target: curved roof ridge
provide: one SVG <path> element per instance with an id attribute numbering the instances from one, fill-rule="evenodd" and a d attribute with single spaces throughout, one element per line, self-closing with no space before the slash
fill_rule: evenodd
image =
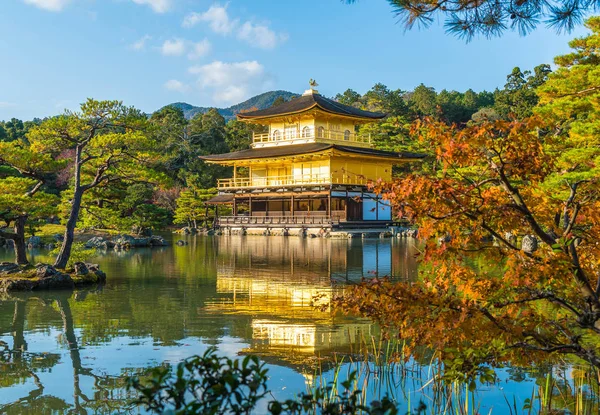
<path id="1" fill-rule="evenodd" d="M 349 153 L 370 156 L 376 156 L 400 159 L 421 159 L 425 157 L 425 154 L 406 152 L 393 152 L 382 150 L 328 143 L 308 143 L 304 144 L 299 144 L 247 149 L 229 153 L 199 156 L 199 158 L 211 162 L 241 160 L 299 155 L 319 152 L 331 149 Z"/>
<path id="2" fill-rule="evenodd" d="M 331 99 L 325 97 L 317 93 L 312 94 L 303 95 L 276 106 L 261 110 L 236 114 L 239 119 L 252 119 L 269 118 L 289 114 L 295 114 L 307 111 L 317 106 L 323 111 L 340 115 L 374 120 L 383 118 L 387 115 L 382 113 L 366 111 L 348 105 L 342 104 Z"/>

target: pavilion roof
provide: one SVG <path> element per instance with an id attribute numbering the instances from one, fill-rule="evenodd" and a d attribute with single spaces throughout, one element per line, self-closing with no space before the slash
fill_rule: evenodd
<path id="1" fill-rule="evenodd" d="M 375 149 L 324 143 L 309 143 L 305 144 L 285 145 L 271 147 L 253 148 L 229 153 L 200 156 L 201 159 L 212 162 L 225 162 L 230 161 L 269 158 L 290 156 L 315 153 L 331 149 L 353 154 L 379 157 L 403 159 L 421 159 L 427 156 L 425 154 L 406 152 L 392 152 Z"/>
<path id="2" fill-rule="evenodd" d="M 386 114 L 382 113 L 366 111 L 340 103 L 314 92 L 310 94 L 306 94 L 279 105 L 269 108 L 250 112 L 246 112 L 237 114 L 238 119 L 243 120 L 254 120 L 301 113 L 316 108 L 328 113 L 344 116 L 363 119 L 375 120 L 384 118 Z"/>

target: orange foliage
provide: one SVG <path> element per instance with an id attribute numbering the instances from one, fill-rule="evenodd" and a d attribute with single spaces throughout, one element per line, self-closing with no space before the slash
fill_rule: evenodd
<path id="1" fill-rule="evenodd" d="M 461 129 L 427 121 L 416 124 L 412 132 L 430 148 L 435 149 L 435 156 L 442 169 L 434 174 L 414 173 L 393 183 L 378 183 L 375 190 L 384 193 L 402 214 L 416 225 L 424 245 L 418 282 L 409 284 L 378 280 L 364 282 L 336 301 L 344 310 L 371 317 L 414 346 L 426 346 L 438 349 L 443 357 L 454 357 L 474 348 L 484 352 L 464 364 L 497 363 L 504 360 L 528 363 L 540 355 L 573 354 L 599 367 L 600 301 L 599 267 L 600 263 L 600 212 L 598 177 L 584 177 L 574 181 L 557 163 L 559 138 L 546 132 L 542 119 L 532 118 L 522 121 L 496 121 Z M 537 249 L 526 249 L 532 238 L 537 242 Z"/>

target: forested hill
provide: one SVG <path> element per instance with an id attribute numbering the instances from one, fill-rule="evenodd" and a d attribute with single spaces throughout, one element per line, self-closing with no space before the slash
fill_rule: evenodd
<path id="1" fill-rule="evenodd" d="M 277 98 L 280 97 L 287 101 L 293 97 L 299 95 L 288 91 L 279 90 L 275 91 L 271 91 L 257 95 L 241 103 L 225 108 L 217 108 L 220 114 L 227 119 L 231 119 L 234 118 L 235 114 L 252 108 L 263 109 L 270 107 Z M 198 107 L 182 102 L 178 102 L 168 105 L 181 109 L 184 113 L 186 119 L 191 119 L 198 113 L 205 113 L 211 108 L 207 107 Z"/>

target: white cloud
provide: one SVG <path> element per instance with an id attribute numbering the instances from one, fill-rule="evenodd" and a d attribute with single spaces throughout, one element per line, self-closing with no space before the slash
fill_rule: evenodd
<path id="1" fill-rule="evenodd" d="M 244 100 L 249 94 L 248 87 L 246 86 L 238 86 L 232 85 L 222 89 L 215 91 L 213 95 L 213 99 L 218 102 L 233 103 L 238 103 Z"/>
<path id="2" fill-rule="evenodd" d="M 164 13 L 168 11 L 171 7 L 172 0 L 131 0 L 135 3 L 141 5 L 147 5 L 151 7 L 154 12 L 159 13 Z"/>
<path id="3" fill-rule="evenodd" d="M 238 32 L 238 38 L 247 42 L 252 46 L 258 47 L 264 49 L 274 49 L 278 44 L 286 41 L 288 37 L 286 34 L 279 34 L 274 32 L 265 25 L 256 25 L 250 22 L 245 22 L 240 28 Z"/>
<path id="4" fill-rule="evenodd" d="M 240 25 L 240 19 L 232 19 L 228 13 L 227 6 L 222 6 L 218 4 L 214 4 L 206 11 L 202 13 L 193 12 L 184 17 L 182 26 L 188 28 L 193 27 L 202 22 L 207 23 L 213 32 L 224 35 L 230 34 L 236 30 L 238 39 L 247 42 L 252 46 L 264 49 L 272 49 L 281 43 L 285 42 L 288 38 L 287 34 L 274 32 L 265 24 L 257 24 L 247 21 Z"/>
<path id="5" fill-rule="evenodd" d="M 200 88 L 205 89 L 209 89 L 213 91 L 213 98 L 216 102 L 223 103 L 233 103 L 238 102 L 246 98 L 252 93 L 261 90 L 267 81 L 267 77 L 263 66 L 258 61 L 248 61 L 228 63 L 219 61 L 215 61 L 209 64 L 198 66 L 193 66 L 188 69 L 190 73 L 198 76 L 197 83 Z"/>
<path id="6" fill-rule="evenodd" d="M 45 10 L 57 12 L 62 10 L 71 0 L 23 0 L 25 3 Z"/>
<path id="7" fill-rule="evenodd" d="M 201 41 L 196 43 L 192 43 L 190 47 L 191 51 L 188 54 L 188 58 L 191 60 L 196 60 L 201 58 L 205 56 L 211 52 L 212 46 L 210 42 L 206 38 Z"/>
<path id="8" fill-rule="evenodd" d="M 220 6 L 218 3 L 209 8 L 205 13 L 199 13 L 193 12 L 185 16 L 183 23 L 182 22 L 183 27 L 190 28 L 201 22 L 207 22 L 212 30 L 216 33 L 223 34 L 230 34 L 238 24 L 239 20 L 237 19 L 233 20 L 229 17 L 226 6 Z"/>
<path id="9" fill-rule="evenodd" d="M 134 50 L 139 51 L 144 50 L 146 46 L 146 42 L 152 39 L 152 37 L 148 35 L 144 35 L 144 36 L 130 45 L 130 48 Z"/>
<path id="10" fill-rule="evenodd" d="M 167 90 L 181 92 L 185 92 L 188 90 L 188 86 L 180 81 L 173 79 L 167 81 L 164 85 L 164 86 Z"/>
<path id="11" fill-rule="evenodd" d="M 180 56 L 184 54 L 186 48 L 184 40 L 176 38 L 172 40 L 166 40 L 161 47 L 161 53 L 166 56 Z"/>

